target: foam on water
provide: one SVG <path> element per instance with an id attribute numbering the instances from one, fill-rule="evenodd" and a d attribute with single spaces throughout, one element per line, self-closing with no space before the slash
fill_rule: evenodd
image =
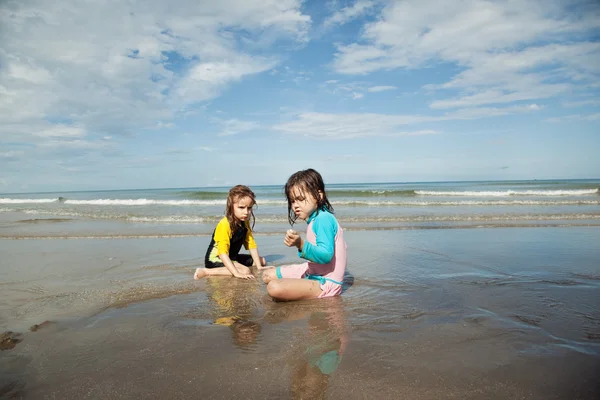
<path id="1" fill-rule="evenodd" d="M 583 189 L 581 190 L 516 190 L 494 191 L 434 191 L 418 190 L 414 192 L 419 195 L 444 196 L 472 196 L 495 197 L 520 196 L 570 196 L 593 195 L 599 193 L 599 189 Z"/>

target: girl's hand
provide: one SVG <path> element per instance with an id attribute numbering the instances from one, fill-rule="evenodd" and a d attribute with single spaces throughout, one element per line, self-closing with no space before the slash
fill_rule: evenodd
<path id="1" fill-rule="evenodd" d="M 291 229 L 287 230 L 286 235 L 284 239 L 284 244 L 289 247 L 297 247 L 300 251 L 302 247 L 302 239 L 299 233 L 294 230 Z"/>
<path id="2" fill-rule="evenodd" d="M 238 274 L 233 276 L 236 278 L 248 280 L 255 279 L 255 276 L 251 274 L 246 274 L 248 275 L 242 274 Z"/>

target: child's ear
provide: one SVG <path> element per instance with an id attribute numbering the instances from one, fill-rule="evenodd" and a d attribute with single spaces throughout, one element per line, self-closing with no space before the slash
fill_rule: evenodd
<path id="1" fill-rule="evenodd" d="M 318 191 L 319 195 L 319 200 L 322 201 L 323 199 L 323 191 L 320 190 Z"/>

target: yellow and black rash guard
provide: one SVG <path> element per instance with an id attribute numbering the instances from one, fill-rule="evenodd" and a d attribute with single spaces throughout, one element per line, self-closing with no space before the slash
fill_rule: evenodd
<path id="1" fill-rule="evenodd" d="M 258 248 L 252 234 L 248 221 L 245 221 L 239 229 L 232 233 L 230 224 L 225 216 L 217 225 L 213 234 L 212 239 L 208 247 L 205 257 L 205 264 L 207 267 L 213 264 L 223 264 L 218 256 L 221 254 L 228 254 L 232 261 L 236 261 L 238 255 L 242 245 L 248 250 Z"/>

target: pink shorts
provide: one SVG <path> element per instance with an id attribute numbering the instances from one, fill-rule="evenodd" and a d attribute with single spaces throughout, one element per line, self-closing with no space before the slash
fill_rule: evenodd
<path id="1" fill-rule="evenodd" d="M 295 264 L 276 267 L 276 277 L 279 279 L 306 279 L 306 273 L 308 269 L 308 262 L 300 264 Z M 320 281 L 320 287 L 322 292 L 317 298 L 332 297 L 341 294 L 342 290 L 342 285 L 331 281 L 326 278 L 322 278 Z"/>

